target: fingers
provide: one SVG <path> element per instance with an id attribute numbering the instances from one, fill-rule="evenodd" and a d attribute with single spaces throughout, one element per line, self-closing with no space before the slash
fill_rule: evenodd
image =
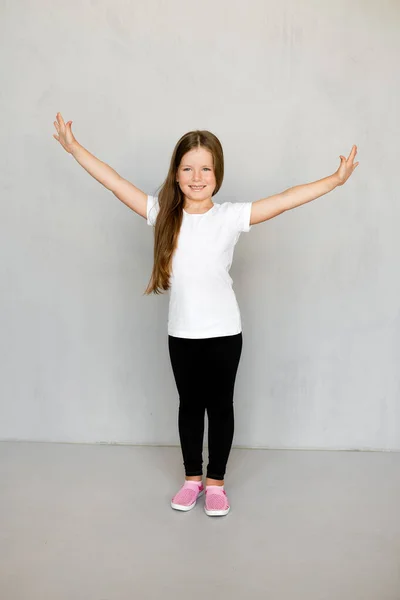
<path id="1" fill-rule="evenodd" d="M 357 152 L 357 146 L 355 145 L 354 144 L 347 160 L 354 159 L 355 156 Z"/>
<path id="2" fill-rule="evenodd" d="M 59 134 L 65 135 L 66 128 L 65 123 L 62 117 L 61 113 L 58 112 L 56 116 L 57 122 L 55 122 L 55 124 L 58 134 L 61 135 Z"/>
<path id="3" fill-rule="evenodd" d="M 57 115 L 57 119 L 60 125 L 65 127 L 65 124 L 63 119 L 61 113 L 58 112 Z"/>
<path id="4" fill-rule="evenodd" d="M 54 125 L 58 133 L 59 133 L 60 129 L 60 126 L 58 122 L 56 121 L 54 121 Z M 66 126 L 71 128 L 72 124 L 72 121 L 68 121 L 70 122 L 67 122 Z"/>

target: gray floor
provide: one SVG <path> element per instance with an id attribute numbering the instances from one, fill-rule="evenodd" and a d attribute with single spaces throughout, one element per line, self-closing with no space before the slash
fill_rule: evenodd
<path id="1" fill-rule="evenodd" d="M 0 600 L 173 600 L 202 598 L 264 600 L 400 600 L 400 453 L 232 450 L 226 476 L 226 487 L 232 511 L 225 517 L 208 517 L 203 510 L 203 498 L 191 512 L 175 512 L 170 506 L 170 499 L 184 481 L 180 448 L 29 443 L 0 442 Z"/>

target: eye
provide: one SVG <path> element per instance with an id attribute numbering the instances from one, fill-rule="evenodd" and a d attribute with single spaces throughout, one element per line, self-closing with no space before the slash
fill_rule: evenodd
<path id="1" fill-rule="evenodd" d="M 186 171 L 190 169 L 191 168 L 187 167 L 182 169 L 184 170 L 185 171 Z M 203 169 L 210 171 L 211 171 L 211 169 L 206 167 Z"/>

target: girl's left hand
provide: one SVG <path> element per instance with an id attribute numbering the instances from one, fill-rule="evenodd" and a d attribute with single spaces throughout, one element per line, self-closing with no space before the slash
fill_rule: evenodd
<path id="1" fill-rule="evenodd" d="M 340 166 L 335 174 L 337 178 L 339 186 L 344 184 L 359 164 L 359 162 L 353 164 L 354 159 L 357 152 L 357 146 L 354 144 L 347 160 L 344 156 L 340 155 L 341 162 Z"/>

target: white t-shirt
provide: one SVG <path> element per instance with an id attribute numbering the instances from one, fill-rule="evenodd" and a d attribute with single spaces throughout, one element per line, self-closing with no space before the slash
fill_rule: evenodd
<path id="1" fill-rule="evenodd" d="M 229 274 L 235 247 L 241 232 L 249 232 L 251 228 L 250 224 L 251 202 L 237 203 L 225 202 L 221 204 L 217 203 L 207 212 L 202 214 L 190 214 L 183 210 L 183 217 L 176 250 L 173 255 L 172 264 L 168 322 L 168 334 L 175 337 L 192 338 L 205 338 L 238 334 L 242 331 L 240 311 L 232 285 L 233 281 Z M 147 196 L 147 224 L 154 226 L 159 209 L 158 196 Z"/>

